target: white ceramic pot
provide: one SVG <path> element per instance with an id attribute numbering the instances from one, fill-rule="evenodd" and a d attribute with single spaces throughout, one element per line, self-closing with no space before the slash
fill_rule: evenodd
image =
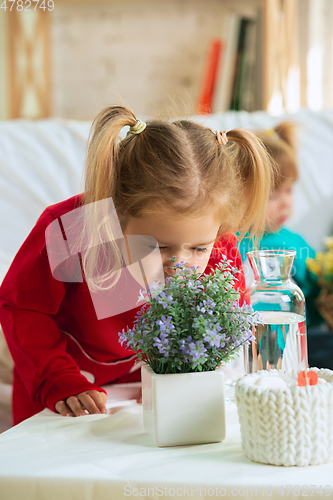
<path id="1" fill-rule="evenodd" d="M 142 394 L 144 427 L 145 431 L 156 446 L 172 446 L 219 442 L 223 441 L 225 437 L 225 420 L 224 381 L 223 372 L 218 369 L 214 371 L 176 374 L 157 374 L 147 365 L 142 366 Z"/>

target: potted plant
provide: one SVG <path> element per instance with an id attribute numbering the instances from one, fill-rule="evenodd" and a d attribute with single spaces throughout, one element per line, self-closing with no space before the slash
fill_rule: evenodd
<path id="1" fill-rule="evenodd" d="M 237 355 L 236 351 L 239 346 L 252 340 L 252 328 L 257 325 L 259 317 L 248 304 L 239 305 L 240 293 L 232 287 L 237 279 L 238 269 L 233 268 L 226 258 L 217 264 L 213 274 L 200 275 L 196 267 L 187 268 L 185 262 L 175 263 L 176 257 L 172 257 L 174 275 L 166 279 L 166 284 L 153 283 L 147 286 L 147 290 L 141 293 L 141 298 L 147 301 L 137 315 L 132 329 L 128 328 L 120 333 L 120 342 L 136 352 L 139 359 L 146 363 L 142 368 L 144 428 L 147 434 L 157 446 L 169 446 L 223 441 L 225 434 L 224 393 L 223 372 L 218 369 L 222 363 Z"/>

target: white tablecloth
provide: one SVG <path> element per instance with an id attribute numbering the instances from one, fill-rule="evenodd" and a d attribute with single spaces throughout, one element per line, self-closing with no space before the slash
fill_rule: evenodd
<path id="1" fill-rule="evenodd" d="M 245 497 L 281 499 L 307 496 L 319 500 L 333 497 L 333 463 L 317 466 L 288 468 L 263 465 L 249 461 L 242 452 L 236 406 L 231 403 L 226 403 L 227 435 L 224 442 L 215 444 L 164 448 L 156 448 L 143 431 L 142 407 L 136 403 L 138 387 L 133 384 L 126 388 L 113 386 L 109 391 L 108 404 L 110 415 L 88 415 L 74 418 L 58 416 L 47 409 L 0 435 L 0 500 L 115 500 L 135 497 L 152 499 L 173 497 L 194 499 L 231 497 L 236 498 Z"/>

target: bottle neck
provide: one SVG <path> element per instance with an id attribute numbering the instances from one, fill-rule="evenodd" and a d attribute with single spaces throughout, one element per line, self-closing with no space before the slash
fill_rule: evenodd
<path id="1" fill-rule="evenodd" d="M 262 281 L 274 283 L 283 282 L 290 280 L 293 263 L 295 255 L 295 251 L 261 251 L 257 252 L 250 252 L 248 255 L 249 260 L 256 282 Z"/>

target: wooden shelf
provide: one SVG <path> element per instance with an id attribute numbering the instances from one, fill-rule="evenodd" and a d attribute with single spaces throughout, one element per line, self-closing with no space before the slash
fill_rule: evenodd
<path id="1" fill-rule="evenodd" d="M 0 88 L 6 88 L 9 95 L 7 118 L 16 118 L 27 115 L 27 110 L 33 99 L 36 107 L 36 119 L 51 116 L 51 97 L 52 89 L 50 61 L 51 57 L 50 25 L 52 17 L 52 12 L 37 11 L 35 15 L 34 32 L 31 37 L 31 18 L 29 28 L 25 27 L 24 12 L 13 11 L 5 16 L 0 11 L 1 23 L 7 22 L 7 28 L 0 37 L 0 49 L 1 45 L 1 36 L 7 36 L 2 45 L 7 47 L 7 79 L 5 83 L 0 81 Z M 289 94 L 290 80 L 293 76 L 292 70 L 297 64 L 297 18 L 298 0 L 220 0 L 226 10 L 231 9 L 242 12 L 247 13 L 261 7 L 262 11 L 263 35 L 262 76 L 263 108 L 271 112 L 274 100 L 279 99 L 286 110 L 291 109 L 293 102 Z M 125 0 L 55 0 L 55 10 L 57 5 L 68 6 L 115 4 L 124 5 Z M 139 3 L 143 0 L 129 0 L 128 3 Z M 196 5 L 197 0 L 186 0 L 190 4 Z M 160 4 L 163 0 L 148 0 Z"/>

